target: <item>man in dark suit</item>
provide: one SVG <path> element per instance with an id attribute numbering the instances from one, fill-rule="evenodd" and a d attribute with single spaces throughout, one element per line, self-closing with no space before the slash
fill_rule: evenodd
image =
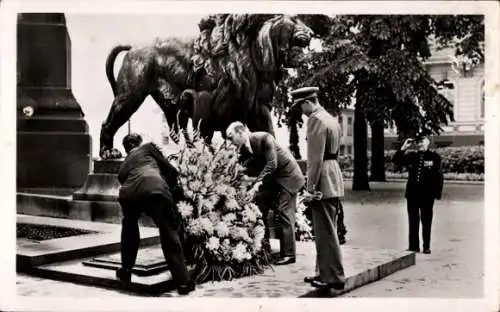
<path id="1" fill-rule="evenodd" d="M 118 179 L 121 184 L 119 199 L 123 214 L 121 240 L 121 249 L 122 267 L 116 272 L 117 278 L 126 283 L 131 282 L 131 271 L 136 261 L 140 240 L 138 221 L 142 213 L 150 216 L 159 229 L 161 247 L 179 294 L 187 294 L 195 288 L 194 283 L 189 279 L 181 242 L 179 237 L 180 225 L 180 219 L 176 209 L 175 201 L 179 194 L 177 183 L 178 177 L 178 172 L 165 158 L 160 150 L 152 143 L 142 144 L 142 137 L 137 134 L 129 134 L 123 138 L 123 146 L 128 154 L 119 170 Z"/>
<path id="2" fill-rule="evenodd" d="M 407 167 L 409 174 L 405 194 L 407 201 L 407 205 L 409 225 L 409 246 L 408 250 L 418 252 L 420 251 L 419 238 L 419 226 L 421 221 L 422 225 L 423 253 L 431 254 L 430 245 L 434 200 L 441 198 L 443 186 L 443 175 L 441 169 L 441 157 L 436 153 L 429 150 L 430 140 L 426 137 L 419 137 L 416 139 L 407 139 L 404 143 L 400 150 L 396 152 L 393 158 L 393 162 L 399 167 L 403 166 Z"/>
<path id="3" fill-rule="evenodd" d="M 261 211 L 266 225 L 266 241 L 269 237 L 269 231 L 267 221 L 268 212 L 275 207 L 280 223 L 282 234 L 280 240 L 280 258 L 274 264 L 282 265 L 296 262 L 295 221 L 295 217 L 298 191 L 304 186 L 305 179 L 296 160 L 288 150 L 281 148 L 272 135 L 266 132 L 250 132 L 248 128 L 240 122 L 234 122 L 227 128 L 226 135 L 231 142 L 240 148 L 240 159 L 246 168 L 249 175 L 258 176 L 250 193 L 256 193 L 255 200 Z"/>

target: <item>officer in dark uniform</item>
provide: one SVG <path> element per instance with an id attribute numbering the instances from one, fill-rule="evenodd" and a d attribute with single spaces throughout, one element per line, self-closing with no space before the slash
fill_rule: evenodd
<path id="1" fill-rule="evenodd" d="M 408 251 L 420 252 L 419 237 L 419 226 L 421 221 L 422 225 L 423 253 L 431 254 L 430 245 L 432 220 L 433 216 L 433 207 L 435 199 L 441 199 L 443 184 L 443 175 L 441 169 L 441 159 L 438 154 L 428 149 L 430 142 L 427 137 L 423 136 L 414 139 L 407 139 L 404 143 L 400 150 L 396 152 L 393 158 L 393 162 L 399 167 L 404 166 L 408 169 L 408 178 L 405 195 L 407 201 L 407 205 L 409 224 L 409 246 Z"/>

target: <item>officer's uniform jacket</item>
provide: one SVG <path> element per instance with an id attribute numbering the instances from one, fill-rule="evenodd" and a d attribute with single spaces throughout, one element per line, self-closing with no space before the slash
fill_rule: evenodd
<path id="1" fill-rule="evenodd" d="M 405 195 L 406 198 L 417 198 L 423 196 L 430 196 L 435 199 L 441 199 L 443 184 L 443 175 L 441 169 L 441 159 L 439 155 L 432 151 L 404 151 L 398 150 L 393 157 L 393 162 L 398 166 L 405 166 L 408 170 L 408 178 Z"/>
<path id="2" fill-rule="evenodd" d="M 321 106 L 308 117 L 307 126 L 307 188 L 308 192 L 321 191 L 324 198 L 344 197 L 344 184 L 341 169 L 337 160 L 341 136 L 341 128 L 337 119 L 330 114 Z"/>

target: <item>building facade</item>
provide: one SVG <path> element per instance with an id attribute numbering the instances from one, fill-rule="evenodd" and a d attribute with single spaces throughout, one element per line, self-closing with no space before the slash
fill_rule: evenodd
<path id="1" fill-rule="evenodd" d="M 446 97 L 454 106 L 454 122 L 450 122 L 448 126 L 443 126 L 443 131 L 440 136 L 435 136 L 431 139 L 433 147 L 461 146 L 480 145 L 484 144 L 485 99 L 485 94 L 484 63 L 470 67 L 466 64 L 457 61 L 454 57 L 454 51 L 451 49 L 442 49 L 444 50 L 435 51 L 429 59 L 423 63 L 430 76 L 439 84 L 438 91 Z M 385 129 L 385 149 L 392 149 L 399 148 L 401 143 L 398 141 L 396 129 Z M 371 142 L 371 135 L 369 131 L 368 147 L 370 150 Z"/>
<path id="2" fill-rule="evenodd" d="M 340 113 L 338 117 L 339 122 L 341 126 L 342 131 L 342 135 L 340 149 L 339 154 L 344 155 L 353 156 L 354 154 L 353 138 L 354 132 L 354 108 L 344 108 Z"/>

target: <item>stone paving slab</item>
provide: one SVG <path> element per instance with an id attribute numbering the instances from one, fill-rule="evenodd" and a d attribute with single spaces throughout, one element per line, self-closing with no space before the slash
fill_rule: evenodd
<path id="1" fill-rule="evenodd" d="M 318 292 L 308 284 L 303 282 L 303 278 L 314 273 L 315 263 L 315 248 L 314 243 L 299 243 L 297 245 L 297 263 L 284 266 L 277 266 L 267 269 L 263 274 L 227 281 L 206 283 L 198 286 L 191 296 L 196 297 L 320 297 L 329 297 L 336 296 L 361 286 L 380 279 L 389 274 L 415 264 L 415 254 L 406 251 L 384 250 L 373 248 L 349 246 L 342 246 L 347 279 L 345 291 Z M 83 284 L 125 290 L 124 286 L 116 280 L 114 270 L 91 267 L 83 265 L 82 260 L 69 261 L 41 266 L 36 269 L 33 274 L 41 277 Z M 132 276 L 132 284 L 127 290 L 136 292 L 154 294 L 162 292 L 161 296 L 177 296 L 175 292 L 165 293 L 174 286 L 170 283 L 171 274 L 167 271 L 153 276 Z M 139 258 L 148 255 L 157 259 L 161 256 L 161 250 L 158 245 L 155 249 L 150 247 L 148 253 L 140 253 Z M 278 240 L 272 240 L 273 250 L 277 250 Z"/>
<path id="2" fill-rule="evenodd" d="M 28 270 L 34 266 L 60 261 L 92 256 L 93 255 L 118 251 L 120 248 L 120 241 L 121 225 L 54 218 L 24 215 L 17 215 L 17 223 L 28 224 L 39 224 L 51 226 L 89 230 L 98 233 L 87 234 L 40 241 L 21 239 L 16 240 L 17 248 L 16 252 L 17 270 L 19 271 Z M 141 243 L 144 246 L 159 243 L 159 234 L 157 228 L 140 227 Z"/>
<path id="3" fill-rule="evenodd" d="M 314 243 L 297 243 L 297 263 L 283 266 L 275 266 L 265 271 L 264 274 L 228 281 L 208 283 L 199 286 L 190 296 L 195 297 L 231 297 L 235 298 L 242 297 L 335 297 L 359 287 L 378 280 L 390 274 L 415 264 L 415 254 L 411 252 L 379 249 L 366 247 L 359 247 L 342 245 L 345 272 L 347 277 L 345 289 L 341 291 L 319 291 L 303 281 L 304 277 L 313 275 L 315 268 L 315 257 L 316 253 Z M 172 292 L 171 296 L 178 296 Z"/>
<path id="4" fill-rule="evenodd" d="M 166 262 L 162 251 L 159 246 L 151 246 L 142 248 L 139 250 L 135 266 L 132 269 L 133 274 L 141 276 L 149 276 L 157 274 L 168 269 L 168 266 Z M 85 265 L 105 269 L 116 270 L 121 267 L 121 253 L 114 253 L 101 256 L 81 262 Z"/>

